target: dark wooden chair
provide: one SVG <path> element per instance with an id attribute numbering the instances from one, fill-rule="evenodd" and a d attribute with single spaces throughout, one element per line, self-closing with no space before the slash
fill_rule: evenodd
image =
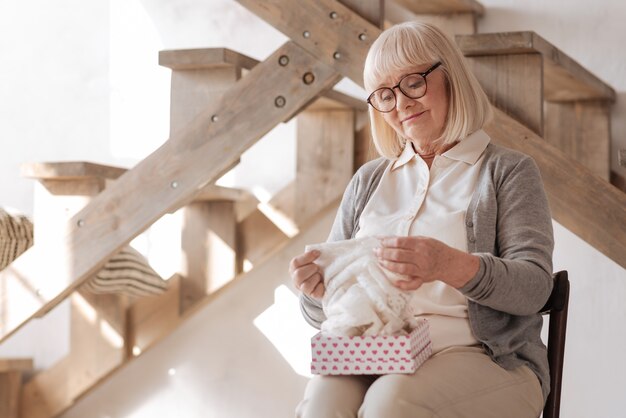
<path id="1" fill-rule="evenodd" d="M 547 344 L 550 372 L 550 393 L 547 399 L 543 414 L 543 418 L 559 418 L 560 412 L 561 387 L 565 344 L 568 309 L 569 293 L 569 283 L 567 271 L 560 271 L 553 275 L 554 283 L 554 287 L 550 296 L 544 307 L 542 308 L 541 313 L 549 316 L 548 346 Z"/>

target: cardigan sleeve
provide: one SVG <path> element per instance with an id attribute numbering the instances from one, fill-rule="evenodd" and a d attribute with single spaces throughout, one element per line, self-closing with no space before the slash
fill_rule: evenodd
<path id="1" fill-rule="evenodd" d="M 530 315 L 538 312 L 548 299 L 553 285 L 552 276 L 552 253 L 554 244 L 551 217 L 545 192 L 538 168 L 530 157 L 524 156 L 514 164 L 500 164 L 511 168 L 498 168 L 502 172 L 494 176 L 493 187 L 490 191 L 496 195 L 494 208 L 478 215 L 484 217 L 496 217 L 486 224 L 495 225 L 495 243 L 493 252 L 475 252 L 480 258 L 479 272 L 464 286 L 459 290 L 476 303 L 504 312 L 515 315 Z"/>

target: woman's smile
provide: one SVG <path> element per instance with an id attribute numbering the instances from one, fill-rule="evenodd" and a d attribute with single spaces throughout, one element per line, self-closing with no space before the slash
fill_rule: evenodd
<path id="1" fill-rule="evenodd" d="M 401 123 L 404 123 L 408 121 L 416 119 L 423 115 L 427 111 L 423 111 L 416 113 L 409 116 L 401 120 Z"/>

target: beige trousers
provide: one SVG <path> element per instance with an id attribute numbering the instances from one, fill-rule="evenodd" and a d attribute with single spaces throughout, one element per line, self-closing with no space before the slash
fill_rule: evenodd
<path id="1" fill-rule="evenodd" d="M 296 409 L 296 417 L 301 418 L 418 418 L 426 417 L 443 418 L 461 417 L 468 418 L 536 418 L 540 415 L 544 402 L 539 381 L 534 373 L 525 366 L 510 371 L 504 369 L 491 360 L 481 347 L 453 347 L 435 354 L 412 375 L 393 374 L 380 376 L 316 376 L 308 383 L 303 399 Z"/>

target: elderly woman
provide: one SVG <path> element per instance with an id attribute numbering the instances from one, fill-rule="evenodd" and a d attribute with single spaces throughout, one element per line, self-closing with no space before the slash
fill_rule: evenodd
<path id="1" fill-rule="evenodd" d="M 546 349 L 540 338 L 542 319 L 538 313 L 551 292 L 553 238 L 550 213 L 538 170 L 531 157 L 495 145 L 482 129 L 492 116 L 491 106 L 455 44 L 435 26 L 412 22 L 386 29 L 371 47 L 365 63 L 364 78 L 367 91 L 373 139 L 381 158 L 368 162 L 358 170 L 346 190 L 328 241 L 335 241 L 370 236 L 383 237 L 375 252 L 381 266 L 404 277 L 393 285 L 412 294 L 411 302 L 416 316 L 429 319 L 434 354 L 412 375 L 354 376 L 316 376 L 309 382 L 303 400 L 297 408 L 298 417 L 390 417 L 394 418 L 437 417 L 538 417 L 548 392 L 549 376 Z M 290 261 L 290 273 L 294 284 L 301 292 L 301 307 L 306 320 L 318 328 L 325 318 L 320 302 L 325 292 L 323 272 L 315 262 L 320 252 L 310 250 Z"/>

